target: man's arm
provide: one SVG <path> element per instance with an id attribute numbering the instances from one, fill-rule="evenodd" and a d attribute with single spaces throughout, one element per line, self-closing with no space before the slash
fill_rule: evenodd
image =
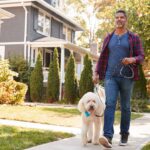
<path id="1" fill-rule="evenodd" d="M 139 37 L 139 36 L 136 35 L 135 39 L 136 37 L 136 39 L 134 43 L 134 51 L 133 49 L 134 53 L 135 56 L 128 58 L 127 57 L 122 60 L 122 62 L 124 65 L 133 64 L 141 64 L 143 61 L 145 56 L 144 55 L 144 51 L 142 45 L 142 43 Z"/>

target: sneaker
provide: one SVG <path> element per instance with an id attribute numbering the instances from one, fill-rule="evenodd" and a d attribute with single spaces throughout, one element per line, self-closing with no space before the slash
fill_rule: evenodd
<path id="1" fill-rule="evenodd" d="M 121 134 L 121 137 L 119 145 L 122 146 L 126 146 L 128 141 L 128 135 L 130 134 L 127 133 L 123 133 L 125 134 Z"/>
<path id="2" fill-rule="evenodd" d="M 106 148 L 112 148 L 112 144 L 111 140 L 113 140 L 111 138 L 104 136 L 103 136 L 99 138 L 99 143 Z"/>

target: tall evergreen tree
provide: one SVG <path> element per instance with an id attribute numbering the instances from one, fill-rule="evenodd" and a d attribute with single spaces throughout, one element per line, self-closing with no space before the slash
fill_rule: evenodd
<path id="1" fill-rule="evenodd" d="M 31 73 L 30 80 L 30 91 L 31 101 L 38 101 L 38 102 L 42 100 L 43 84 L 43 77 L 42 64 L 42 60 L 41 53 L 39 53 L 37 59 L 35 67 Z"/>
<path id="2" fill-rule="evenodd" d="M 72 54 L 71 54 L 68 60 L 66 69 L 65 80 L 65 89 L 64 87 L 65 91 L 65 95 L 64 95 L 67 102 L 68 103 L 75 103 L 77 96 L 77 79 L 75 73 L 75 60 Z"/>
<path id="3" fill-rule="evenodd" d="M 60 83 L 59 72 L 59 68 L 58 55 L 58 51 L 56 47 L 54 50 L 54 52 L 53 59 L 50 64 L 49 67 L 48 83 L 47 90 L 47 96 L 48 100 L 53 101 L 57 101 L 59 98 L 59 87 Z"/>
<path id="4" fill-rule="evenodd" d="M 94 86 L 92 78 L 93 73 L 92 72 L 92 64 L 91 60 L 87 54 L 84 58 L 84 68 L 81 74 L 81 76 L 79 84 L 79 93 L 80 97 L 84 95 L 86 92 L 93 91 Z"/>

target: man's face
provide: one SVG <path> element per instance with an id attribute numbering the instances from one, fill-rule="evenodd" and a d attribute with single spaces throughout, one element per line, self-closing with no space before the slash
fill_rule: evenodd
<path id="1" fill-rule="evenodd" d="M 126 24 L 127 20 L 126 16 L 122 13 L 117 13 L 115 16 L 115 22 L 116 28 L 124 28 Z"/>

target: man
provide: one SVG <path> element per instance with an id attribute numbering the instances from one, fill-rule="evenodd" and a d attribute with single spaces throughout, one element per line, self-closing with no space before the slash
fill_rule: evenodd
<path id="1" fill-rule="evenodd" d="M 114 117 L 117 99 L 118 95 L 120 95 L 121 112 L 120 133 L 121 137 L 119 146 L 124 146 L 127 144 L 129 132 L 131 111 L 130 110 L 130 99 L 132 91 L 134 80 L 139 80 L 138 68 L 138 64 L 142 63 L 144 59 L 144 54 L 141 42 L 137 35 L 127 30 L 126 26 L 127 20 L 127 16 L 125 10 L 118 10 L 115 15 L 115 30 L 104 39 L 104 42 L 102 47 L 102 51 L 97 64 L 95 72 L 94 82 L 97 83 L 99 79 L 102 80 L 104 79 L 104 83 L 106 96 L 106 108 L 104 114 L 104 131 L 103 135 L 99 140 L 100 144 L 107 148 L 112 148 L 112 140 L 114 132 L 113 123 L 114 125 Z"/>

